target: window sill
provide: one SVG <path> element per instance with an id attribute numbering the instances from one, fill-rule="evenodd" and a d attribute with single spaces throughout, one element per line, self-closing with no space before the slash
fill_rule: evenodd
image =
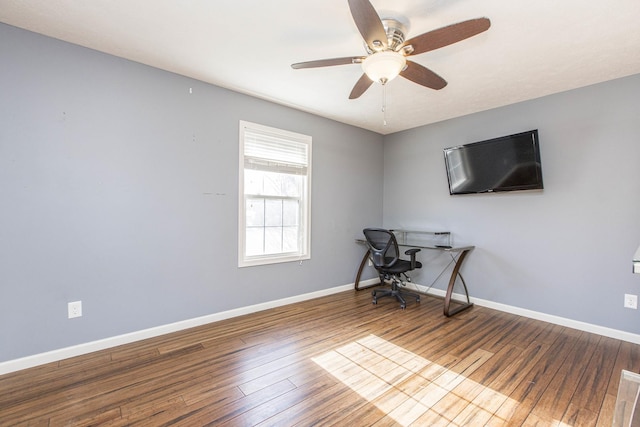
<path id="1" fill-rule="evenodd" d="M 256 257 L 239 261 L 238 267 L 242 268 L 244 267 L 248 267 L 264 265 L 277 264 L 291 262 L 300 262 L 311 258 L 309 254 L 302 255 L 296 254 L 297 255 L 292 255 L 272 257 Z"/>

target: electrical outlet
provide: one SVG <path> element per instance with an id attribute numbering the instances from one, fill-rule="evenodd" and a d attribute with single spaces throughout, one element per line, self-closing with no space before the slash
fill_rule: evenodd
<path id="1" fill-rule="evenodd" d="M 80 301 L 76 301 L 74 302 L 69 302 L 68 305 L 68 318 L 82 317 L 82 302 Z"/>
<path id="2" fill-rule="evenodd" d="M 626 308 L 637 309 L 638 299 L 637 295 L 628 294 L 624 294 L 624 307 Z"/>

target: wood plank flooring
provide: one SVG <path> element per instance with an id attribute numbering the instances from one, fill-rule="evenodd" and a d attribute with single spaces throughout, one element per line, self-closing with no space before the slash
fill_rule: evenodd
<path id="1" fill-rule="evenodd" d="M 5 426 L 295 426 L 533 426 L 611 426 L 621 369 L 640 373 L 640 346 L 476 306 L 449 319 L 442 316 L 442 300 L 425 296 L 402 311 L 393 299 L 384 298 L 372 306 L 369 291 L 351 291 L 251 314 L 6 375 L 0 377 L 0 425 Z"/>

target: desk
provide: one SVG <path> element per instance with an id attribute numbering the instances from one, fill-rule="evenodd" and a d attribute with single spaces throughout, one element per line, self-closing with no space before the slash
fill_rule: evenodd
<path id="1" fill-rule="evenodd" d="M 473 306 L 470 300 L 466 284 L 460 272 L 462 264 L 467 255 L 475 246 L 452 246 L 451 237 L 449 232 L 436 232 L 401 230 L 391 230 L 395 234 L 398 245 L 402 247 L 441 251 L 449 254 L 452 260 L 440 273 L 433 282 L 430 287 L 442 276 L 451 263 L 455 263 L 450 277 L 444 300 L 444 308 L 443 312 L 445 316 L 449 317 L 454 315 Z M 452 299 L 455 282 L 458 276 L 461 280 L 466 298 L 466 302 Z M 367 249 L 361 262 L 356 276 L 355 285 L 356 290 L 367 289 L 378 285 L 367 286 L 363 288 L 359 287 L 359 283 L 362 272 L 369 258 L 369 252 Z M 356 239 L 356 243 L 366 244 L 366 239 Z M 451 308 L 451 302 L 459 304 L 457 307 Z"/>

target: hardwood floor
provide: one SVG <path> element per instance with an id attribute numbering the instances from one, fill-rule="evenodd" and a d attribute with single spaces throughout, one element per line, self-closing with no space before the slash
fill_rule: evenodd
<path id="1" fill-rule="evenodd" d="M 126 426 L 203 425 L 246 426 L 338 425 L 343 426 L 456 426 L 511 425 L 610 426 L 621 369 L 640 372 L 640 346 L 476 306 L 451 318 L 442 317 L 442 300 L 424 296 L 419 304 L 409 302 L 406 310 L 399 310 L 397 302 L 383 297 L 375 307 L 368 291 L 350 291 L 223 321 L 10 374 L 0 376 L 0 425 L 16 426 Z"/>

